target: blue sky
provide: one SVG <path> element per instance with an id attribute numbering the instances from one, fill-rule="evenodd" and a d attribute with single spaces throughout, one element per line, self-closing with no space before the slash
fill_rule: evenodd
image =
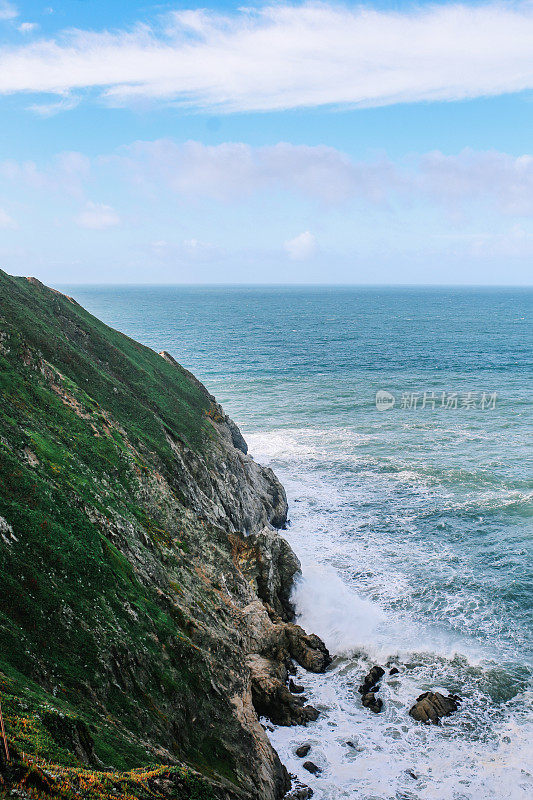
<path id="1" fill-rule="evenodd" d="M 48 282 L 446 283 L 531 284 L 533 256 L 533 158 L 532 154 L 533 3 L 412 3 L 402 2 L 263 4 L 241 9 L 240 4 L 106 2 L 0 2 L 0 266 L 11 273 L 36 275 Z"/>

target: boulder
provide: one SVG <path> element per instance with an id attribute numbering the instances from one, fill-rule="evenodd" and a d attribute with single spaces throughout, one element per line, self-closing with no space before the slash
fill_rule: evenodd
<path id="1" fill-rule="evenodd" d="M 362 703 L 364 707 L 369 709 L 375 713 L 380 713 L 383 706 L 383 702 L 381 698 L 376 698 L 375 692 L 367 692 L 362 697 Z"/>
<path id="2" fill-rule="evenodd" d="M 440 724 L 440 719 L 449 715 L 458 710 L 458 704 L 462 700 L 456 695 L 450 695 L 447 697 L 438 692 L 425 692 L 417 698 L 417 702 L 410 708 L 409 713 L 416 721 L 420 721 L 426 724 Z"/>
<path id="3" fill-rule="evenodd" d="M 380 680 L 385 673 L 385 671 L 382 667 L 375 665 L 370 670 L 364 678 L 362 683 L 359 687 L 358 691 L 363 695 L 376 690 Z"/>
<path id="4" fill-rule="evenodd" d="M 322 769 L 311 761 L 308 761 L 304 762 L 303 767 L 305 769 L 309 772 L 314 775 L 319 775 L 322 771 Z"/>
<path id="5" fill-rule="evenodd" d="M 304 744 L 296 748 L 295 752 L 296 756 L 300 758 L 304 758 L 309 752 L 311 748 L 312 747 L 308 744 Z"/>

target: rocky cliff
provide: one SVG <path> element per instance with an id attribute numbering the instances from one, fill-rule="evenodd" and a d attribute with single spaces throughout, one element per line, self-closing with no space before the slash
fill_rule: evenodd
<path id="1" fill-rule="evenodd" d="M 303 724 L 317 715 L 286 687 L 295 662 L 313 671 L 325 670 L 330 658 L 322 642 L 293 623 L 290 591 L 299 563 L 278 530 L 287 522 L 286 494 L 273 473 L 250 458 L 242 434 L 202 385 L 167 353 L 158 354 L 102 324 L 72 300 L 32 280 L 0 273 L 0 688 L 10 758 L 0 749 L 0 791 L 18 796 L 223 798 L 227 800 L 277 800 L 289 789 L 289 780 L 258 719 L 259 713 L 279 724 Z"/>

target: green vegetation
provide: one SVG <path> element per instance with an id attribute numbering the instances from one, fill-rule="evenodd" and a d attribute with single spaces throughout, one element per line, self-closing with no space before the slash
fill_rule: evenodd
<path id="1" fill-rule="evenodd" d="M 0 274 L 0 690 L 9 741 L 16 752 L 24 753 L 29 772 L 42 769 L 45 760 L 54 763 L 52 781 L 61 783 L 60 797 L 71 798 L 74 772 L 84 783 L 83 797 L 142 797 L 140 773 L 99 773 L 102 767 L 130 771 L 143 763 L 155 776 L 156 752 L 168 754 L 164 761 L 181 760 L 207 774 L 236 782 L 232 756 L 212 731 L 224 713 L 222 699 L 212 696 L 206 658 L 190 637 L 192 600 L 214 615 L 208 590 L 192 585 L 188 563 L 192 533 L 178 479 L 173 447 L 183 446 L 201 455 L 208 445 L 211 399 L 185 370 L 169 364 L 154 352 L 104 325 L 75 303 L 37 283 Z M 204 784 L 182 768 L 173 767 L 180 778 L 175 797 L 211 798 Z M 174 579 L 156 578 L 162 557 Z M 29 796 L 40 797 L 42 789 L 37 778 Z M 82 765 L 94 767 L 90 778 L 81 773 Z"/>

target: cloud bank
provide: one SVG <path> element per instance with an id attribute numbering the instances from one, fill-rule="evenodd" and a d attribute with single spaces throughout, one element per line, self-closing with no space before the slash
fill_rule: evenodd
<path id="1" fill-rule="evenodd" d="M 263 111 L 322 106 L 376 106 L 418 101 L 449 101 L 523 91 L 533 87 L 533 3 L 512 1 L 486 4 L 442 4 L 399 11 L 318 3 L 268 6 L 260 9 L 247 9 L 225 16 L 209 11 L 177 11 L 128 30 L 94 32 L 85 30 L 64 31 L 53 38 L 37 39 L 19 46 L 5 46 L 0 49 L 0 93 L 54 94 L 63 98 L 92 88 L 108 102 L 118 105 L 150 100 L 173 102 L 222 112 Z M 5 2 L 0 8 L 8 15 L 11 7 Z M 70 105 L 63 100 L 57 110 Z"/>
<path id="2" fill-rule="evenodd" d="M 139 141 L 119 149 L 118 153 L 98 160 L 102 168 L 117 170 L 121 176 L 147 192 L 158 196 L 163 187 L 177 195 L 192 198 L 207 198 L 226 201 L 240 200 L 258 192 L 287 190 L 334 206 L 358 195 L 375 203 L 382 201 L 385 195 L 399 180 L 396 170 L 389 161 L 365 162 L 354 162 L 344 153 L 335 148 L 323 145 L 315 146 L 298 145 L 282 142 L 271 146 L 255 147 L 239 142 L 229 142 L 210 146 L 197 141 L 179 143 L 168 138 L 152 141 Z"/>
<path id="3" fill-rule="evenodd" d="M 325 207 L 338 208 L 354 202 L 387 209 L 399 198 L 410 203 L 430 204 L 456 210 L 464 208 L 490 208 L 509 217 L 533 217 L 533 154 L 516 156 L 495 150 L 475 151 L 467 148 L 452 156 L 435 151 L 395 162 L 385 157 L 375 161 L 355 160 L 334 147 L 298 145 L 282 142 L 271 146 L 255 147 L 237 141 L 208 146 L 198 140 L 179 143 L 169 138 L 150 141 L 137 141 L 110 154 L 91 158 L 76 152 L 59 153 L 47 165 L 9 160 L 0 163 L 0 189 L 8 197 L 15 187 L 26 187 L 32 192 L 40 190 L 87 202 L 87 189 L 96 183 L 104 187 L 107 195 L 126 191 L 128 198 L 167 203 L 173 200 L 184 203 L 213 201 L 227 204 L 247 202 L 250 198 L 283 193 Z M 84 221 L 93 220 L 92 227 L 108 227 L 112 208 L 90 202 L 81 214 Z M 105 226 L 93 223 L 100 217 L 108 221 Z"/>

